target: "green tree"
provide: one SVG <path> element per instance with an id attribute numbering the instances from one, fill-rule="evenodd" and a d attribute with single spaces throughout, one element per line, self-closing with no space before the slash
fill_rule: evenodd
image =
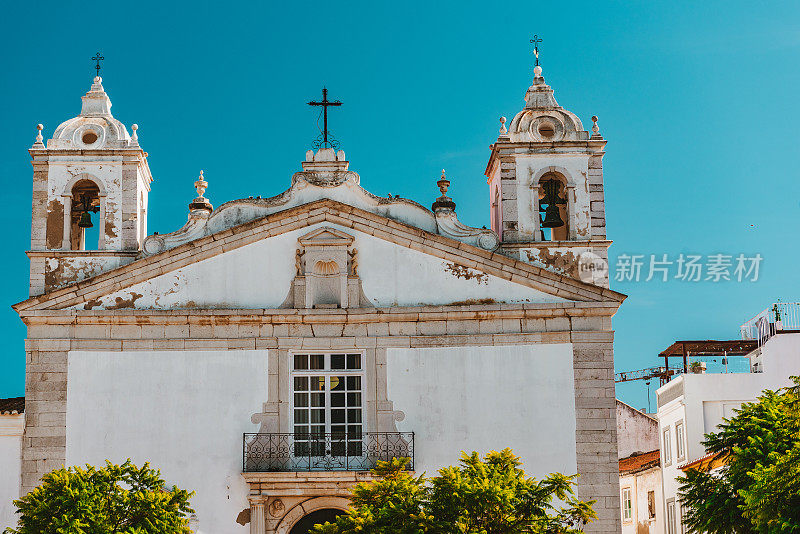
<path id="1" fill-rule="evenodd" d="M 376 480 L 357 484 L 353 489 L 351 508 L 334 523 L 315 526 L 317 534 L 506 534 L 529 533 L 578 533 L 583 525 L 597 517 L 591 507 L 595 501 L 584 502 L 575 498 L 573 489 L 575 476 L 552 474 L 539 481 L 525 476 L 520 460 L 508 448 L 500 452 L 492 451 L 483 459 L 476 453 L 462 455 L 459 465 L 440 469 L 437 476 L 427 479 L 423 475 L 415 478 L 405 470 L 408 459 L 394 459 L 390 462 L 380 462 L 375 471 Z M 564 504 L 554 505 L 555 498 Z"/>
<path id="2" fill-rule="evenodd" d="M 714 534 L 800 532 L 800 379 L 792 376 L 795 386 L 775 391 L 765 390 L 756 402 L 743 404 L 734 417 L 721 424 L 719 432 L 706 435 L 704 445 L 709 452 L 727 456 L 725 466 L 715 473 L 691 470 L 683 477 L 679 478 L 681 498 L 684 509 L 684 521 L 691 530 Z"/>
<path id="3" fill-rule="evenodd" d="M 61 468 L 45 475 L 38 487 L 14 503 L 20 515 L 17 528 L 6 528 L 6 534 L 110 534 L 114 533 L 137 534 L 183 534 L 189 532 L 187 515 L 193 513 L 188 500 L 194 494 L 175 487 L 168 491 L 158 470 L 151 469 L 147 462 L 139 469 L 128 459 L 123 465 L 115 465 L 107 461 L 105 467 L 99 469 L 89 465 L 84 469 L 79 467 Z"/>

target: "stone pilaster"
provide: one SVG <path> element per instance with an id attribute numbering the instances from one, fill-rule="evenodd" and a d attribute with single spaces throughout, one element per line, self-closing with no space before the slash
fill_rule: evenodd
<path id="1" fill-rule="evenodd" d="M 604 188 L 603 181 L 602 154 L 589 157 L 588 180 L 590 204 L 591 240 L 606 240 L 606 223 L 604 203 Z"/>
<path id="2" fill-rule="evenodd" d="M 265 515 L 265 511 L 266 505 L 264 501 L 260 499 L 251 499 L 250 504 L 250 534 L 265 534 L 266 530 Z"/>
<path id="3" fill-rule="evenodd" d="M 589 533 L 620 533 L 619 479 L 617 449 L 614 370 L 613 357 L 613 332 L 606 332 L 589 342 L 578 342 L 573 344 L 574 355 L 577 465 L 579 475 L 577 493 L 581 499 L 596 500 L 594 507 L 598 517 L 583 530 Z"/>
<path id="4" fill-rule="evenodd" d="M 64 465 L 66 457 L 66 405 L 67 383 L 67 352 L 61 349 L 69 346 L 69 340 L 53 340 L 38 344 L 42 349 L 28 350 L 26 366 L 26 417 L 22 456 L 22 494 L 26 494 L 38 485 L 42 475 Z"/>

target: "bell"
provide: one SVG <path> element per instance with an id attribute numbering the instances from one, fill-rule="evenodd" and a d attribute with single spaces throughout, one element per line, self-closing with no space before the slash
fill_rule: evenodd
<path id="1" fill-rule="evenodd" d="M 90 213 L 87 211 L 83 211 L 81 214 L 80 219 L 78 223 L 78 228 L 89 228 L 93 227 L 93 222 L 92 224 Z"/>
<path id="2" fill-rule="evenodd" d="M 560 216 L 559 207 L 555 204 L 548 204 L 548 205 L 545 211 L 545 215 L 544 219 L 541 224 L 542 228 L 556 228 L 564 226 L 564 223 Z"/>
<path id="3" fill-rule="evenodd" d="M 556 228 L 564 226 L 564 222 L 561 218 L 560 214 L 559 205 L 564 205 L 568 202 L 558 196 L 559 182 L 555 180 L 549 180 L 542 183 L 544 191 L 544 197 L 540 201 L 540 211 L 544 211 L 545 215 L 544 219 L 541 223 L 541 228 Z M 546 208 L 542 208 L 542 205 L 546 205 Z"/>

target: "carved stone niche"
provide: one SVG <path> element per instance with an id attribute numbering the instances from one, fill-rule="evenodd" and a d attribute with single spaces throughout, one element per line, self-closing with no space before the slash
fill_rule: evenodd
<path id="1" fill-rule="evenodd" d="M 363 294 L 357 268 L 358 264 L 357 250 L 352 247 L 355 237 L 331 227 L 322 227 L 307 233 L 298 239 L 298 248 L 296 254 L 296 273 L 289 294 L 282 307 L 301 308 L 340 308 L 372 306 Z"/>

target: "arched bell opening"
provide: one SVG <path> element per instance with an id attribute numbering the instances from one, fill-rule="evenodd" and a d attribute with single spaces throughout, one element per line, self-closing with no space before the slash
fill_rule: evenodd
<path id="1" fill-rule="evenodd" d="M 98 185 L 90 179 L 81 179 L 74 183 L 66 198 L 69 202 L 70 209 L 65 221 L 64 248 L 71 250 L 90 250 L 94 248 L 92 244 L 97 243 L 97 249 L 103 249 L 103 220 L 105 216 L 102 203 L 103 196 Z"/>
<path id="2" fill-rule="evenodd" d="M 568 240 L 569 232 L 569 216 L 566 179 L 555 173 L 547 173 L 540 178 L 538 185 L 538 196 L 540 237 L 541 241 L 557 241 Z"/>

